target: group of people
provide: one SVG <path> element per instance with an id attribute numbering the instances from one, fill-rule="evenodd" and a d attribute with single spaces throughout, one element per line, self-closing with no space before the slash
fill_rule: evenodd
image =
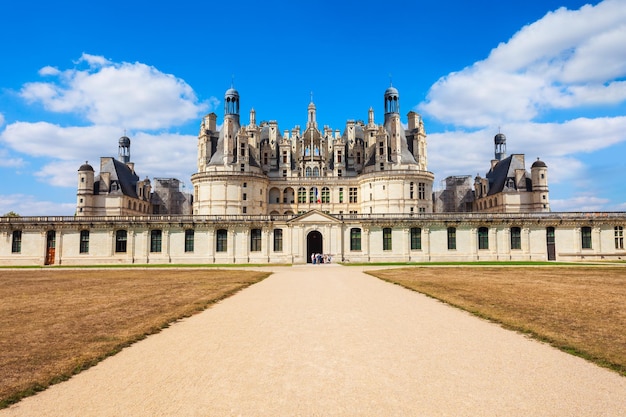
<path id="1" fill-rule="evenodd" d="M 327 254 L 311 253 L 311 258 L 312 264 L 316 264 L 331 263 L 332 259 L 331 255 Z"/>

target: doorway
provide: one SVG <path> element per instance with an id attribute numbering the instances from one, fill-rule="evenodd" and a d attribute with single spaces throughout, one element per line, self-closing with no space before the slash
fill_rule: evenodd
<path id="1" fill-rule="evenodd" d="M 318 231 L 311 231 L 307 236 L 307 263 L 312 263 L 311 255 L 319 253 L 319 254 L 323 254 L 323 239 L 321 233 Z"/>
<path id="2" fill-rule="evenodd" d="M 556 259 L 555 240 L 555 228 L 553 227 L 548 227 L 547 226 L 546 231 L 547 254 L 548 261 L 555 261 Z"/>
<path id="3" fill-rule="evenodd" d="M 49 230 L 46 235 L 46 252 L 45 265 L 53 265 L 55 261 L 55 256 L 56 236 L 56 232 L 53 230 Z"/>

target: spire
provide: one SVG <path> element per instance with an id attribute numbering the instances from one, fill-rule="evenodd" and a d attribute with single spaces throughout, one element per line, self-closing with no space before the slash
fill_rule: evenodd
<path id="1" fill-rule="evenodd" d="M 314 103 L 313 102 L 313 94 L 312 90 L 310 94 L 311 98 L 311 99 L 310 103 L 308 107 L 308 117 L 307 128 L 315 128 L 317 127 L 316 118 L 316 107 Z"/>

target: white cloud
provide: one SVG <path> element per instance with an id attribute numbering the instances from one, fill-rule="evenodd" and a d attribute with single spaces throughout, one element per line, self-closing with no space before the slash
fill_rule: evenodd
<path id="1" fill-rule="evenodd" d="M 101 156 L 118 156 L 118 140 L 121 135 L 117 128 L 109 126 L 64 127 L 44 122 L 31 123 L 17 122 L 7 126 L 0 134 L 0 140 L 16 151 L 27 155 L 50 159 L 35 174 L 39 181 L 55 186 L 76 187 L 76 170 L 85 161 L 89 161 L 97 171 L 99 162 Z M 152 134 L 138 132 L 131 137 L 131 159 L 135 164 L 136 172 L 143 177 L 175 177 L 186 182 L 196 169 L 197 138 L 195 136 L 170 133 Z M 13 166 L 19 166 L 20 159 L 15 159 Z"/>
<path id="2" fill-rule="evenodd" d="M 42 76 L 55 76 L 60 74 L 61 73 L 57 68 L 49 66 L 44 66 L 46 67 L 41 68 L 38 73 Z"/>
<path id="3" fill-rule="evenodd" d="M 43 67 L 39 74 L 58 77 L 56 81 L 46 82 L 34 82 L 25 84 L 20 93 L 21 97 L 32 103 L 41 103 L 45 109 L 54 112 L 80 114 L 92 123 L 117 126 L 132 129 L 156 129 L 169 128 L 199 117 L 201 113 L 211 110 L 209 104 L 199 102 L 192 88 L 183 80 L 169 74 L 165 74 L 153 67 L 140 63 L 113 63 L 102 57 L 87 54 L 83 54 L 77 63 L 86 62 L 90 68 L 60 71 L 50 67 Z"/>
<path id="4" fill-rule="evenodd" d="M 62 216 L 75 212 L 76 207 L 75 203 L 56 203 L 48 201 L 40 201 L 34 195 L 18 194 L 10 194 L 6 195 L 0 195 L 0 215 L 12 211 L 22 216 L 34 216 L 38 215 L 53 216 Z"/>
<path id="5" fill-rule="evenodd" d="M 524 27 L 507 42 L 501 44 L 484 60 L 441 78 L 430 89 L 426 102 L 418 106 L 421 111 L 447 123 L 471 127 L 481 127 L 503 123 L 530 121 L 551 109 L 569 109 L 592 105 L 612 105 L 626 101 L 626 83 L 620 80 L 626 77 L 626 50 L 623 46 L 626 38 L 626 3 L 622 0 L 606 0 L 595 6 L 588 5 L 573 11 L 562 8 L 548 14 L 538 21 Z M 554 28 L 568 28 L 558 31 Z"/>
<path id="6" fill-rule="evenodd" d="M 3 114 L 1 112 L 0 115 L 0 125 L 1 127 L 4 123 L 5 119 Z"/>
<path id="7" fill-rule="evenodd" d="M 25 165 L 25 161 L 21 158 L 13 158 L 9 156 L 9 152 L 5 149 L 0 149 L 0 167 L 4 168 L 11 167 L 17 168 L 21 167 Z"/>
<path id="8" fill-rule="evenodd" d="M 593 195 L 579 195 L 571 198 L 558 200 L 552 199 L 550 202 L 551 211 L 562 212 L 566 211 L 585 212 L 603 211 L 610 199 L 600 198 Z"/>

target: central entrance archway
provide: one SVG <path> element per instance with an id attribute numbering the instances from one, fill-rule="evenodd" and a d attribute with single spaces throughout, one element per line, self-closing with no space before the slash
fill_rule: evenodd
<path id="1" fill-rule="evenodd" d="M 310 231 L 307 236 L 307 263 L 312 263 L 311 255 L 315 253 L 323 254 L 323 241 L 322 234 L 318 231 Z"/>

